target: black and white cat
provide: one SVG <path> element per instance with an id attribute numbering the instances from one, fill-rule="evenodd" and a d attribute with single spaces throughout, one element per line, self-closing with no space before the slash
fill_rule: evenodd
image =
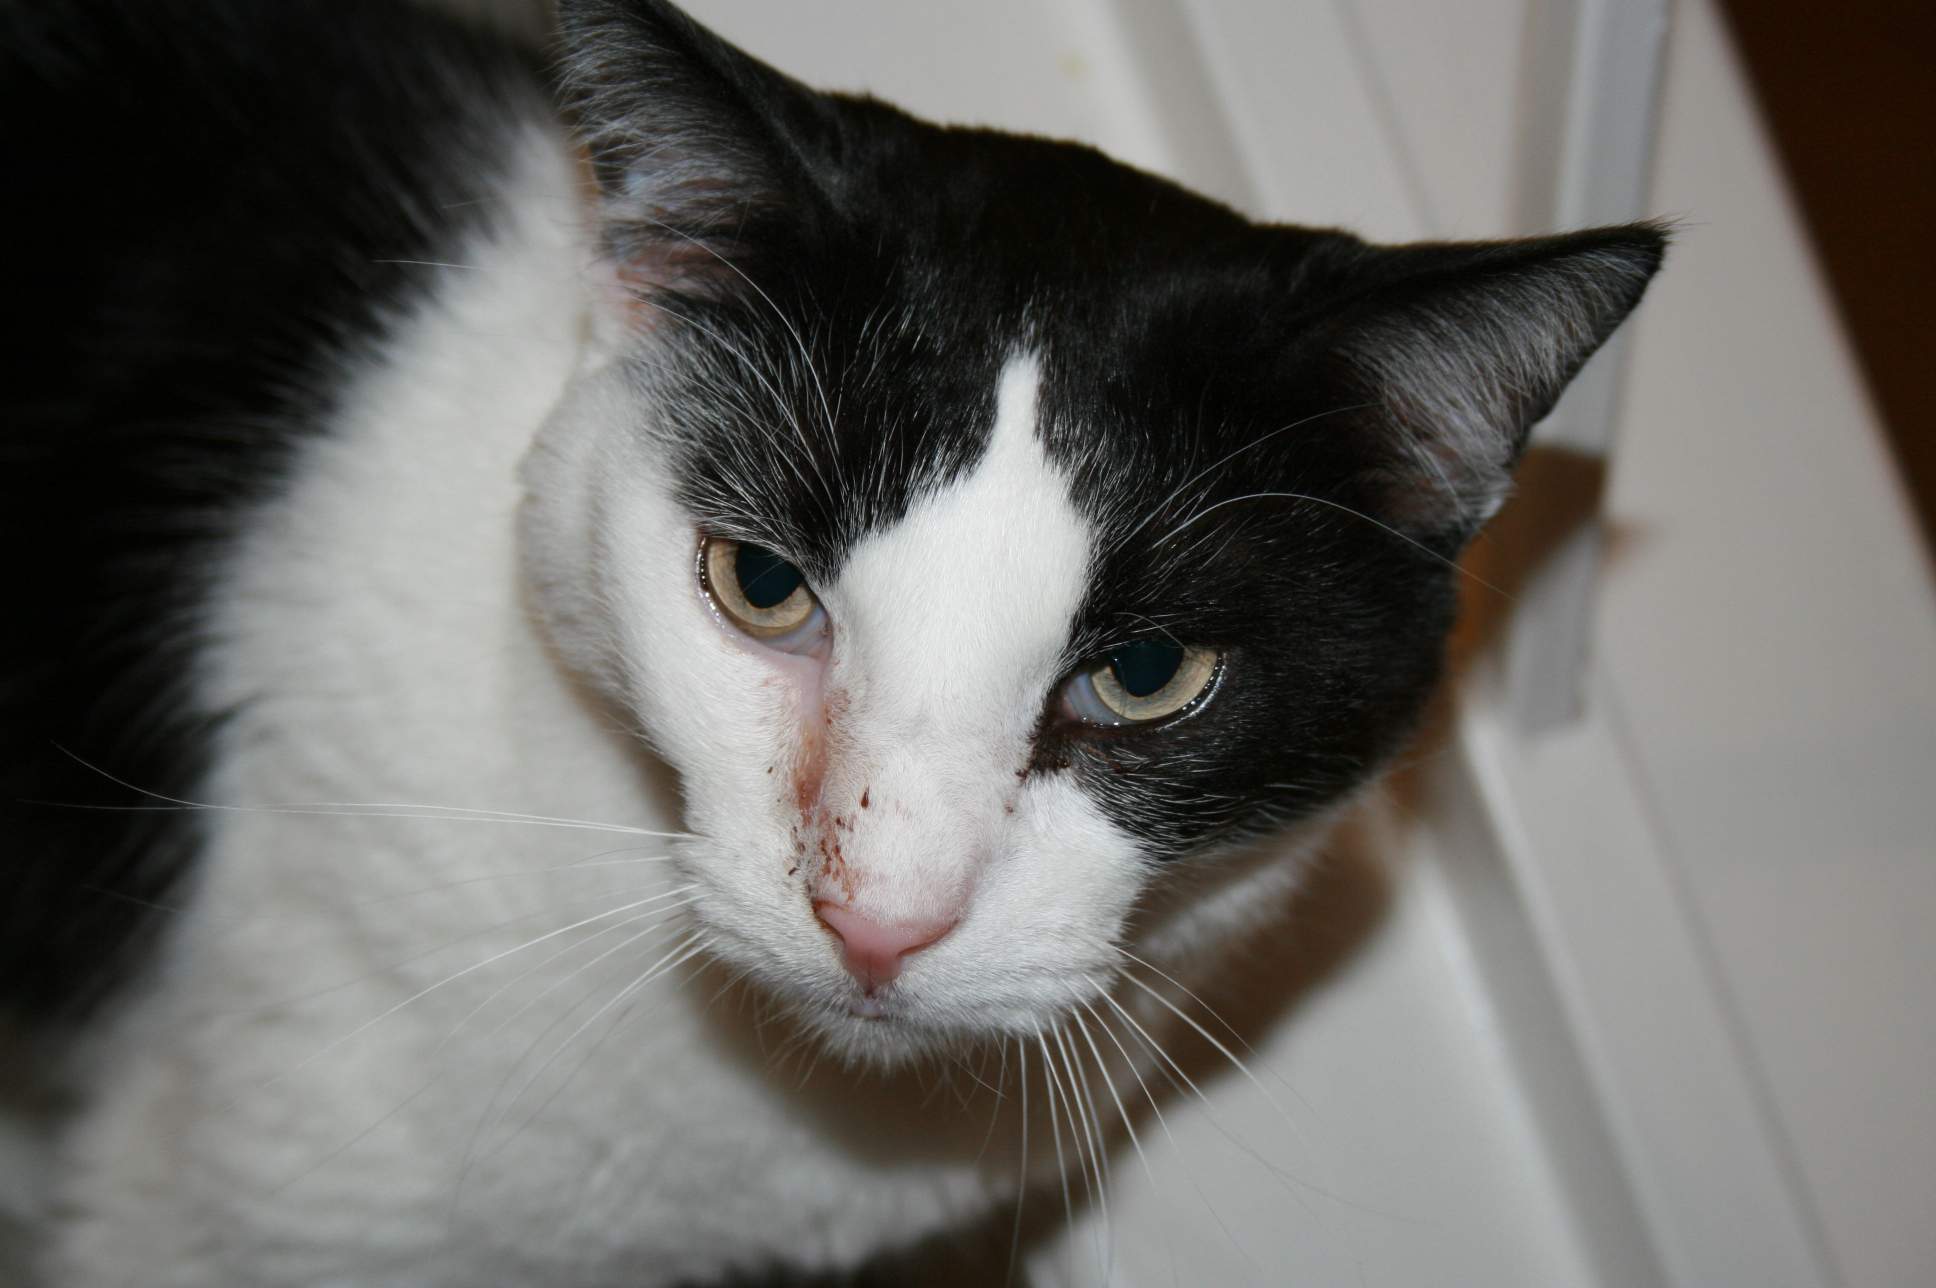
<path id="1" fill-rule="evenodd" d="M 1453 607 L 1452 558 L 1501 500 L 1528 428 L 1639 299 L 1664 247 L 1651 225 L 1515 242 L 1375 247 L 1342 232 L 1265 226 L 1076 145 L 924 124 L 878 102 L 811 92 L 651 0 L 565 0 L 559 62 L 388 0 L 71 0 L 0 5 L 0 109 L 13 329 L 0 443 L 11 595 L 0 655 L 0 991 L 26 1052 L 73 1101 L 49 1144 L 38 1269 L 54 1285 L 696 1283 L 773 1268 L 840 1269 L 992 1210 L 1107 1148 L 1121 1107 L 1083 1086 L 1083 1069 L 1148 1072 L 1168 1014 L 1124 972 L 1130 961 L 1185 978 L 1278 911 L 1312 842 L 1408 734 L 1435 681 Z M 936 1070 L 966 1065 L 1010 1093 L 963 1115 L 928 1100 Z"/>

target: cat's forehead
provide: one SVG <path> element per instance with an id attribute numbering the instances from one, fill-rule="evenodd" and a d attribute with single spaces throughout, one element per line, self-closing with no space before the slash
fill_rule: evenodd
<path id="1" fill-rule="evenodd" d="M 949 537 L 950 556 L 1039 578 L 1058 557 L 1075 561 L 1055 573 L 1086 577 L 1090 590 L 1080 607 L 1091 632 L 1143 633 L 1134 623 L 1191 598 L 1214 598 L 1220 569 L 1160 558 L 1179 517 L 1196 505 L 1190 538 L 1210 537 L 1245 515 L 1207 508 L 1237 479 L 1199 467 L 1230 454 L 1276 405 L 1237 405 L 1217 384 L 1216 363 L 1228 359 L 1184 301 L 1139 299 L 1122 305 L 1108 282 L 1039 292 L 1018 304 L 1014 293 L 958 273 L 912 285 L 904 273 L 847 295 L 824 285 L 808 299 L 790 300 L 783 290 L 717 306 L 680 331 L 679 377 L 657 383 L 652 422 L 672 427 L 681 496 L 703 527 L 775 546 L 826 587 L 846 579 L 850 562 L 862 558 L 876 582 L 930 577 L 929 595 L 960 588 L 925 555 L 905 554 L 906 573 L 892 571 L 881 551 L 913 548 L 933 530 L 934 503 L 972 481 L 993 521 Z M 1069 542 L 1033 540 L 1026 525 L 1035 499 L 1052 491 L 1059 509 L 1080 517 L 1087 537 L 1079 560 Z M 1266 477 L 1274 458 L 1255 452 L 1244 482 Z M 1185 344 L 1165 328 L 1198 328 Z"/>
<path id="2" fill-rule="evenodd" d="M 852 646 L 869 655 L 870 671 L 930 700 L 956 694 L 964 711 L 985 709 L 989 692 L 1011 690 L 1020 676 L 1046 683 L 1064 666 L 1070 632 L 1087 595 L 1096 530 L 1073 503 L 1066 474 L 1046 453 L 1039 431 L 1040 362 L 1036 354 L 1020 350 L 1000 366 L 986 445 L 971 466 L 916 498 L 898 520 L 871 531 L 856 543 L 825 594 Z"/>
<path id="3" fill-rule="evenodd" d="M 1208 201 L 1079 146 L 967 130 L 940 130 L 896 120 L 914 143 L 887 165 L 850 178 L 838 213 L 777 225 L 732 247 L 735 262 L 706 258 L 715 279 L 705 297 L 674 300 L 671 332 L 694 379 L 672 395 L 670 413 L 681 425 L 685 498 L 701 516 L 715 515 L 781 544 L 823 578 L 833 573 L 863 537 L 899 522 L 912 503 L 976 466 L 989 441 L 1004 370 L 1016 354 L 1031 354 L 1040 388 L 1038 436 L 1065 473 L 1124 449 L 1173 456 L 1191 444 L 1165 437 L 1182 414 L 1204 412 L 1195 377 L 1201 366 L 1243 363 L 1220 338 L 1226 328 L 1259 321 L 1251 298 L 1279 300 L 1278 271 L 1294 239 L 1281 231 L 1265 234 Z M 1132 469 L 1089 481 L 1084 498 L 1092 519 L 1116 518 L 1148 471 Z"/>

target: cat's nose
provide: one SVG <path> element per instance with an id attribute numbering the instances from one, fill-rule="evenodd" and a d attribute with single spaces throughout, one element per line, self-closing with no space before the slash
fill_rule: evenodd
<path id="1" fill-rule="evenodd" d="M 897 977 L 907 957 L 937 942 L 954 928 L 955 919 L 885 925 L 827 900 L 814 903 L 815 914 L 842 942 L 845 967 L 868 994 Z"/>

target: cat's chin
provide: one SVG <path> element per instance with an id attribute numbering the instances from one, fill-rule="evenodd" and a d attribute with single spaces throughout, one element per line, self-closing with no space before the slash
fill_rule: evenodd
<path id="1" fill-rule="evenodd" d="M 1001 1031 L 932 1027 L 885 1010 L 878 1015 L 865 1015 L 854 1012 L 819 1017 L 809 1023 L 810 1039 L 826 1056 L 849 1068 L 879 1072 L 894 1072 L 944 1061 L 959 1061 L 971 1053 L 997 1045 L 1002 1039 Z"/>
<path id="2" fill-rule="evenodd" d="M 872 997 L 853 989 L 849 995 L 805 997 L 763 988 L 747 981 L 754 1007 L 774 1022 L 774 1029 L 762 1043 L 770 1053 L 800 1051 L 809 1063 L 822 1059 L 853 1068 L 887 1073 L 940 1061 L 953 1062 L 1054 1025 L 1054 1018 L 1019 1013 L 1009 1008 L 990 1008 L 986 1015 L 965 1014 L 951 1006 L 944 1014 L 918 1000 L 897 996 L 891 987 Z"/>

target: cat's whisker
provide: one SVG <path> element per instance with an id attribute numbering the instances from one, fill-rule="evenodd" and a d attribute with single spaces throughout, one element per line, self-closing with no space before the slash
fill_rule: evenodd
<path id="1" fill-rule="evenodd" d="M 952 1054 L 947 1057 L 953 1066 L 960 1069 L 967 1077 L 973 1085 L 989 1092 L 998 1100 L 1003 1097 L 1002 1091 L 996 1086 L 990 1084 L 981 1074 L 980 1070 L 968 1064 L 964 1058 Z M 982 1052 L 985 1061 L 986 1055 L 985 1048 Z M 968 1102 L 964 1101 L 964 1108 Z"/>
<path id="2" fill-rule="evenodd" d="M 196 801 L 146 789 L 117 776 L 62 746 L 56 749 L 105 780 L 157 803 L 146 805 L 118 805 L 48 801 L 23 802 L 45 807 L 104 812 L 130 812 L 205 811 L 222 813 L 370 817 L 541 826 L 610 832 L 672 840 L 698 839 L 695 833 L 658 831 L 628 825 L 537 814 L 453 806 L 392 802 L 320 802 L 281 804 L 243 804 Z"/>
<path id="3" fill-rule="evenodd" d="M 444 1068 L 435 1073 L 406 1097 L 360 1130 L 276 1186 L 271 1193 L 280 1194 L 316 1172 L 366 1139 L 450 1075 L 452 1070 Z M 473 1019 L 504 993 L 561 957 L 607 934 L 645 918 L 676 910 L 687 904 L 675 904 L 668 909 L 639 914 L 555 952 L 495 990 L 462 1018 L 439 1041 L 426 1058 L 434 1061 Z M 533 998 L 483 1036 L 488 1039 L 513 1022 L 538 1000 Z M 625 942 L 629 943 L 665 923 L 660 921 Z M 579 967 L 563 978 L 569 980 L 585 967 Z"/>
<path id="4" fill-rule="evenodd" d="M 575 1029 L 531 1075 L 507 1104 L 499 1120 L 499 1125 L 517 1102 L 556 1060 L 597 1020 L 656 979 L 675 970 L 711 947 L 713 940 L 696 931 L 675 946 L 617 993 Z M 519 1125 L 511 1134 L 480 1161 L 487 1161 L 510 1146 L 551 1104 L 610 1033 L 611 1029 L 593 1045 L 579 1064 Z"/>
<path id="5" fill-rule="evenodd" d="M 1005 1085 L 1008 1068 L 1008 1053 L 1009 1037 L 1004 1034 L 996 1042 L 995 1049 L 999 1059 L 993 1088 L 993 1103 L 987 1128 L 974 1160 L 977 1165 L 986 1155 L 1008 1098 L 1002 1089 Z M 977 1074 L 977 1081 L 988 1086 Z M 984 1063 L 987 1054 L 984 1047 Z"/>
<path id="6" fill-rule="evenodd" d="M 459 1171 L 453 1182 L 447 1220 L 453 1228 L 468 1178 L 477 1166 L 488 1161 L 507 1149 L 562 1091 L 565 1084 L 561 1083 L 513 1132 L 483 1153 L 478 1150 L 484 1136 L 500 1127 L 517 1102 L 565 1048 L 582 1032 L 627 995 L 711 944 L 711 939 L 702 939 L 703 931 L 693 931 L 600 1008 L 560 1044 L 521 1086 L 486 1128 L 485 1122 L 512 1076 L 542 1038 L 542 1033 L 527 1047 L 496 1087 L 481 1112 L 465 1150 Z M 586 999 L 582 998 L 564 1012 L 560 1019 L 568 1018 Z M 696 941 L 696 946 L 665 968 L 666 963 Z M 597 1043 L 585 1056 L 587 1060 L 597 1048 Z M 555 1023 L 543 1032 L 549 1034 Z M 581 967 L 573 976 L 584 973 Z"/>
<path id="7" fill-rule="evenodd" d="M 1108 1070 L 1106 1060 L 1079 1010 L 1071 1016 L 1092 1056 L 1129 1139 L 1151 1184 L 1155 1187 L 1155 1177 L 1127 1109 Z M 1127 1051 L 1122 1051 L 1126 1064 L 1129 1060 Z M 1084 1010 L 1090 1009 L 1086 1002 L 1080 1004 Z"/>
<path id="8" fill-rule="evenodd" d="M 1298 1138 L 1301 1145 L 1306 1143 L 1294 1119 L 1276 1099 L 1262 1081 L 1239 1056 L 1207 1029 L 1151 986 L 1127 971 L 1119 972 L 1119 977 L 1136 986 L 1180 1019 L 1220 1053 L 1242 1074 L 1284 1120 Z"/>
<path id="9" fill-rule="evenodd" d="M 1170 1145 L 1174 1148 L 1177 1143 L 1162 1112 L 1160 1103 L 1142 1075 L 1141 1062 L 1130 1054 L 1116 1034 L 1113 1027 L 1106 1023 L 1106 1017 L 1086 1001 L 1080 1003 L 1097 1022 L 1122 1054 L 1126 1065 L 1137 1081 L 1159 1125 Z"/>
<path id="10" fill-rule="evenodd" d="M 1067 1077 L 1070 1113 L 1082 1127 L 1079 1137 L 1072 1126 L 1071 1134 L 1075 1141 L 1079 1169 L 1083 1168 L 1084 1183 L 1089 1205 L 1097 1209 L 1101 1217 L 1097 1251 L 1102 1283 L 1107 1285 L 1113 1236 L 1107 1202 L 1108 1172 L 1102 1144 L 1105 1139 L 1090 1090 L 1086 1073 L 1073 1055 L 1066 1034 L 1066 1024 L 1057 1024 L 1052 1031 Z M 1088 1163 L 1084 1169 L 1083 1144 L 1087 1140 Z M 1094 1175 L 1093 1189 L 1089 1184 L 1090 1172 Z"/>
<path id="11" fill-rule="evenodd" d="M 1130 1027 L 1144 1047 L 1157 1057 L 1156 1067 L 1178 1092 L 1187 1086 L 1203 1105 L 1207 1121 L 1230 1143 L 1265 1168 L 1292 1199 L 1309 1212 L 1309 1205 L 1287 1185 L 1288 1177 L 1256 1151 L 1228 1131 L 1214 1112 L 1209 1099 L 1168 1053 L 1114 997 L 1105 992 L 1100 995 Z M 1255 1263 L 1223 1221 L 1216 1208 L 1193 1176 L 1186 1176 L 1204 1208 L 1235 1248 Z M 1151 1104 L 1173 1148 L 1178 1144 L 1152 1095 Z M 1150 1095 L 1148 1087 L 1144 1082 L 1145 1095 Z"/>
<path id="12" fill-rule="evenodd" d="M 1311 1183 L 1274 1163 L 1249 1144 L 1230 1132 L 1216 1112 L 1210 1098 L 1169 1053 L 1126 1008 L 1112 996 L 1105 992 L 1100 995 L 1126 1022 L 1144 1045 L 1158 1060 L 1156 1067 L 1180 1091 L 1186 1087 L 1204 1107 L 1206 1119 L 1227 1142 L 1249 1157 L 1273 1177 L 1288 1196 L 1315 1217 L 1315 1213 L 1294 1185 L 1336 1202 L 1359 1206 L 1321 1186 Z M 1286 1115 L 1286 1122 L 1296 1136 L 1302 1137 L 1295 1124 Z M 1283 1113 L 1273 1100 L 1272 1107 Z"/>
<path id="13" fill-rule="evenodd" d="M 929 1098 L 947 1091 L 954 1099 L 954 1108 L 961 1110 L 968 1108 L 968 1093 L 954 1081 L 954 1070 L 961 1062 L 944 1052 L 938 1058 L 924 1054 L 916 1067 L 916 1078 L 932 1064 L 935 1075 L 935 1084 L 929 1092 Z"/>
<path id="14" fill-rule="evenodd" d="M 115 813 L 205 812 L 333 817 L 393 818 L 403 820 L 556 827 L 561 829 L 599 831 L 667 839 L 695 839 L 695 834 L 656 831 L 627 825 L 611 824 L 433 807 L 429 809 L 404 805 L 341 803 L 329 802 L 299 805 L 245 805 L 186 801 L 141 805 L 33 800 L 21 802 L 44 808 Z"/>
<path id="15" fill-rule="evenodd" d="M 283 1009 L 319 999 L 367 981 L 389 975 L 404 967 L 446 951 L 460 944 L 518 924 L 555 913 L 560 909 L 608 899 L 612 897 L 656 888 L 659 883 L 647 883 L 573 897 L 553 905 L 477 928 L 401 959 L 383 963 L 372 970 L 303 994 L 277 999 L 271 1002 L 205 1012 L 209 1015 L 248 1015 Z M 654 898 L 670 897 L 680 891 L 663 892 Z"/>
<path id="16" fill-rule="evenodd" d="M 731 974 L 712 995 L 701 1009 L 701 1013 L 708 1011 L 724 996 L 744 983 L 751 975 L 752 971 L 750 967 L 742 967 Z"/>
<path id="17" fill-rule="evenodd" d="M 933 1082 L 924 1088 L 920 1099 L 916 1106 L 916 1113 L 925 1113 L 932 1102 L 945 1090 L 951 1089 L 947 1069 L 944 1065 L 934 1070 L 936 1076 Z M 913 1074 L 917 1082 L 925 1081 L 922 1075 L 929 1070 L 928 1062 L 923 1060 L 914 1067 Z"/>
<path id="18" fill-rule="evenodd" d="M 796 1027 L 791 1027 L 783 1041 L 768 1056 L 769 1065 L 778 1073 L 785 1073 L 789 1067 L 789 1063 L 808 1040 L 808 1036 Z M 763 1007 L 762 1026 L 781 1022 L 783 1017 L 775 1004 L 769 1000 Z"/>
<path id="19" fill-rule="evenodd" d="M 441 1071 L 425 1081 L 407 1096 L 366 1126 L 273 1186 L 269 1192 L 273 1195 L 279 1196 L 319 1171 L 369 1137 L 441 1082 L 447 1073 Z"/>
<path id="20" fill-rule="evenodd" d="M 353 907 L 375 906 L 479 884 L 530 877 L 539 877 L 581 870 L 671 862 L 675 861 L 675 855 L 663 854 L 618 859 L 609 856 L 633 853 L 647 847 L 625 847 L 599 852 L 582 860 L 535 868 L 524 868 L 463 878 L 354 902 Z"/>
<path id="21" fill-rule="evenodd" d="M 1112 945 L 1121 956 L 1135 965 L 1151 972 L 1178 990 L 1198 1006 L 1240 1046 L 1253 1055 L 1257 1054 L 1251 1043 L 1213 1007 L 1203 998 L 1172 975 L 1119 945 Z M 1273 1078 L 1308 1112 L 1312 1108 L 1302 1095 L 1282 1074 L 1272 1070 Z M 1298 1131 L 1294 1121 L 1286 1115 L 1293 1132 Z M 1126 971 L 1122 971 L 1123 977 L 1140 984 Z"/>
<path id="22" fill-rule="evenodd" d="M 467 1013 L 439 1043 L 432 1053 L 433 1057 L 445 1049 L 468 1022 L 506 992 L 553 962 L 602 938 L 648 918 L 656 918 L 646 927 L 573 969 L 570 973 L 553 982 L 520 1006 L 485 1035 L 488 1038 L 503 1030 L 558 988 L 612 955 L 673 921 L 679 912 L 698 902 L 697 896 L 632 916 L 557 950 L 535 966 L 528 968 L 494 991 Z"/>
<path id="23" fill-rule="evenodd" d="M 1184 1176 L 1201 1203 L 1235 1246 L 1235 1239 L 1203 1191 L 1199 1182 L 1183 1157 L 1180 1145 L 1172 1131 L 1158 1099 L 1143 1076 L 1141 1063 L 1124 1045 L 1105 1015 L 1086 1000 L 1078 1000 L 1078 1005 L 1091 1016 L 1121 1055 L 1126 1067 L 1134 1078 L 1172 1151 L 1177 1154 Z M 1154 1189 L 1160 1188 L 1146 1156 L 1138 1143 L 1138 1152 L 1143 1158 L 1144 1169 Z M 1165 1244 L 1170 1261 L 1173 1281 L 1177 1280 L 1174 1249 L 1166 1235 Z M 1129 1119 L 1125 1116 L 1125 1125 L 1134 1143 L 1137 1138 Z M 1104 1001 L 1114 1001 L 1105 995 Z M 1176 1079 L 1170 1078 L 1174 1087 Z"/>
<path id="24" fill-rule="evenodd" d="M 1208 1107 L 1208 1098 L 1184 1069 L 1130 1012 L 1108 992 L 1103 991 L 1098 994 L 1123 1020 L 1146 1048 L 1157 1058 L 1156 1067 L 1177 1091 L 1181 1091 L 1186 1088 Z"/>
<path id="25" fill-rule="evenodd" d="M 1149 971 L 1174 987 L 1199 1006 L 1235 1041 L 1249 1051 L 1255 1050 L 1239 1031 L 1226 1020 L 1200 996 L 1170 974 L 1120 945 L 1109 945 L 1117 954 L 1133 964 Z"/>
<path id="26" fill-rule="evenodd" d="M 1058 1105 L 1059 1080 L 1046 1040 L 1038 1027 L 1034 1034 L 1043 1062 L 1045 1090 L 1057 1163 L 1057 1171 L 1062 1191 L 1067 1228 L 1073 1228 L 1075 1219 L 1066 1158 L 1063 1150 Z M 1083 1183 L 1087 1184 L 1086 1172 Z"/>
<path id="27" fill-rule="evenodd" d="M 1107 1161 L 1101 1147 L 1106 1140 L 1106 1134 L 1102 1128 L 1085 1069 L 1079 1058 L 1079 1054 L 1068 1034 L 1066 1020 L 1055 1026 L 1052 1032 L 1072 1089 L 1084 1134 L 1088 1141 L 1091 1162 L 1096 1174 L 1096 1192 L 1099 1199 L 1103 1198 L 1107 1179 Z M 1103 1210 L 1107 1227 L 1106 1204 Z"/>
<path id="28" fill-rule="evenodd" d="M 1309 502 L 1327 507 L 1363 521 L 1387 533 L 1443 565 L 1510 602 L 1516 602 L 1515 597 L 1462 565 L 1394 527 L 1359 510 L 1324 497 L 1301 492 L 1262 491 L 1224 499 L 1197 511 L 1161 537 L 1156 544 L 1165 545 L 1182 531 L 1200 521 L 1215 511 L 1231 505 L 1257 500 L 1281 499 Z"/>
<path id="29" fill-rule="evenodd" d="M 413 266 L 476 271 L 486 271 L 485 266 L 444 261 L 390 258 L 372 258 L 368 262 L 375 264 Z"/>
<path id="30" fill-rule="evenodd" d="M 1018 1256 L 1024 1206 L 1029 1187 L 1029 1164 L 1028 1048 L 1025 1041 L 1017 1036 L 1012 1038 L 1017 1048 L 1019 1069 L 1018 1083 L 1020 1090 L 1020 1159 L 1015 1211 L 1012 1226 L 1011 1241 L 1004 1286 L 1012 1284 Z M 1011 1038 L 1004 1037 L 1004 1047 Z"/>
<path id="31" fill-rule="evenodd" d="M 816 1073 L 825 1054 L 824 1047 L 812 1039 L 813 1035 L 803 1029 L 801 1033 L 798 1049 L 802 1056 L 800 1076 L 796 1084 L 796 1089 L 804 1089 Z"/>
<path id="32" fill-rule="evenodd" d="M 688 904 L 681 904 L 665 910 L 658 910 L 641 916 L 659 916 L 661 911 L 669 914 L 638 931 L 576 966 L 567 974 L 552 982 L 494 1027 L 491 1034 L 501 1031 L 566 984 L 584 975 L 605 960 L 665 927 L 679 909 Z M 511 1079 L 533 1050 L 577 1009 L 582 1000 L 566 1009 L 532 1039 L 518 1059 L 504 1074 L 483 1106 L 466 1151 L 466 1171 L 474 1158 L 478 1141 L 490 1130 L 501 1124 L 511 1105 L 515 1104 L 517 1094 L 508 1102 L 505 1110 L 493 1119 L 493 1112 Z M 590 940 L 582 940 L 569 946 L 567 952 L 582 946 Z M 520 1095 L 529 1085 L 528 1081 L 518 1090 Z M 640 919 L 631 917 L 625 925 Z M 492 998 L 479 1005 L 487 1005 Z M 486 1128 L 487 1119 L 492 1125 Z"/>
<path id="33" fill-rule="evenodd" d="M 494 1113 L 512 1079 L 540 1042 L 582 1006 L 595 990 L 595 986 L 568 1006 L 526 1044 L 523 1050 L 507 1068 L 479 1109 L 464 1150 L 457 1174 L 452 1183 L 449 1216 L 453 1225 L 468 1177 L 478 1163 L 496 1152 L 480 1153 L 480 1146 L 487 1135 L 501 1124 L 518 1097 L 513 1096 L 503 1110 Z M 629 936 L 619 944 L 579 964 L 525 1003 L 493 1029 L 494 1033 L 507 1026 L 561 986 L 581 977 L 615 952 L 636 943 L 667 924 L 661 921 Z M 528 1082 L 519 1087 L 519 1095 L 529 1086 Z"/>
<path id="34" fill-rule="evenodd" d="M 518 953 L 614 915 L 653 903 L 693 888 L 691 886 L 643 899 L 585 918 L 498 952 L 450 974 L 419 990 L 351 1030 L 332 1040 L 291 1067 L 255 1085 L 256 1090 L 266 1089 L 293 1076 L 407 1008 L 465 977 Z"/>
<path id="35" fill-rule="evenodd" d="M 1348 405 L 1313 414 L 1263 433 L 1194 473 L 1158 503 L 1145 512 L 1143 519 L 1114 538 L 1110 546 L 1111 551 L 1119 549 L 1141 532 L 1156 516 L 1163 513 L 1191 487 L 1239 457 L 1283 434 L 1333 416 L 1370 408 L 1376 404 L 1366 402 Z"/>

